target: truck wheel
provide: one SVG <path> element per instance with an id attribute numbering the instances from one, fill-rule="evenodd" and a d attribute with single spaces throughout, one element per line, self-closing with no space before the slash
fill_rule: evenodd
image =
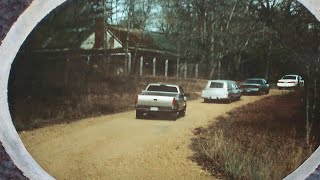
<path id="1" fill-rule="evenodd" d="M 175 121 L 177 118 L 177 112 L 174 112 L 170 113 L 170 119 Z"/>
<path id="2" fill-rule="evenodd" d="M 266 89 L 265 94 L 269 94 L 269 90 L 267 90 Z"/>
<path id="3" fill-rule="evenodd" d="M 136 119 L 142 119 L 143 117 L 143 112 L 142 112 L 138 110 L 136 110 Z"/>
<path id="4" fill-rule="evenodd" d="M 209 99 L 205 98 L 204 99 L 204 103 L 209 103 Z"/>
<path id="5" fill-rule="evenodd" d="M 184 107 L 179 113 L 180 116 L 183 117 L 185 116 L 186 111 L 186 107 Z"/>

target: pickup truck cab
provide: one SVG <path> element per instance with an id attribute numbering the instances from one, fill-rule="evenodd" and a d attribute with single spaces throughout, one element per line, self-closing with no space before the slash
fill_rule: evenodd
<path id="1" fill-rule="evenodd" d="M 145 114 L 165 113 L 169 115 L 172 120 L 177 120 L 178 115 L 183 116 L 185 115 L 187 105 L 186 100 L 186 96 L 181 86 L 170 84 L 163 84 L 157 83 L 159 84 L 153 83 L 155 84 L 149 84 L 141 93 L 136 96 L 135 100 L 136 118 L 138 119 L 143 118 Z"/>

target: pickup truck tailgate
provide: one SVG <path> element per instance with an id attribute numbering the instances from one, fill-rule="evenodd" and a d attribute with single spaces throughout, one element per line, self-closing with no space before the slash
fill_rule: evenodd
<path id="1" fill-rule="evenodd" d="M 174 97 L 163 96 L 149 95 L 138 95 L 138 103 L 137 105 L 141 106 L 158 107 L 172 107 L 172 102 Z"/>

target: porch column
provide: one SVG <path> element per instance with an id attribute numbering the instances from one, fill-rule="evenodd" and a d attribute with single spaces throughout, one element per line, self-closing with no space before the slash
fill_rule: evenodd
<path id="1" fill-rule="evenodd" d="M 187 63 L 185 63 L 184 67 L 185 65 L 184 70 L 184 79 L 188 78 L 187 77 L 187 72 L 188 68 L 187 67 Z"/>
<path id="2" fill-rule="evenodd" d="M 165 63 L 165 76 L 167 79 L 168 75 L 168 60 L 166 60 Z"/>
<path id="3" fill-rule="evenodd" d="M 131 62 L 132 64 L 131 53 L 128 53 L 128 74 L 132 73 L 131 72 L 131 64 L 132 66 Z"/>
<path id="4" fill-rule="evenodd" d="M 153 61 L 153 75 L 155 78 L 156 74 L 156 58 L 154 56 Z"/>
<path id="5" fill-rule="evenodd" d="M 177 79 L 179 76 L 180 66 L 179 68 L 180 63 L 180 59 L 179 55 L 177 59 L 176 71 L 176 75 Z"/>
<path id="6" fill-rule="evenodd" d="M 195 77 L 197 80 L 199 71 L 198 67 L 199 69 L 199 64 L 197 63 L 195 67 Z"/>
<path id="7" fill-rule="evenodd" d="M 144 75 L 143 74 L 143 56 L 141 56 L 140 61 L 140 76 Z"/>

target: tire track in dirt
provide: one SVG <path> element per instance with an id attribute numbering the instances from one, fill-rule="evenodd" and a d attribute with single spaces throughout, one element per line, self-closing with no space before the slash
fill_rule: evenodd
<path id="1" fill-rule="evenodd" d="M 188 102 L 187 112 L 186 116 L 175 121 L 171 121 L 158 119 L 146 120 L 136 120 L 134 111 L 99 117 L 84 119 L 73 123 L 56 125 L 31 131 L 21 132 L 20 136 L 28 150 L 37 162 L 50 174 L 58 179 L 215 179 L 188 158 L 194 154 L 190 148 L 193 129 L 201 126 L 205 126 L 219 116 L 238 107 L 258 100 L 267 96 L 243 96 L 240 101 L 227 104 L 202 103 L 201 99 Z M 272 90 L 268 96 L 284 93 L 280 91 Z"/>

